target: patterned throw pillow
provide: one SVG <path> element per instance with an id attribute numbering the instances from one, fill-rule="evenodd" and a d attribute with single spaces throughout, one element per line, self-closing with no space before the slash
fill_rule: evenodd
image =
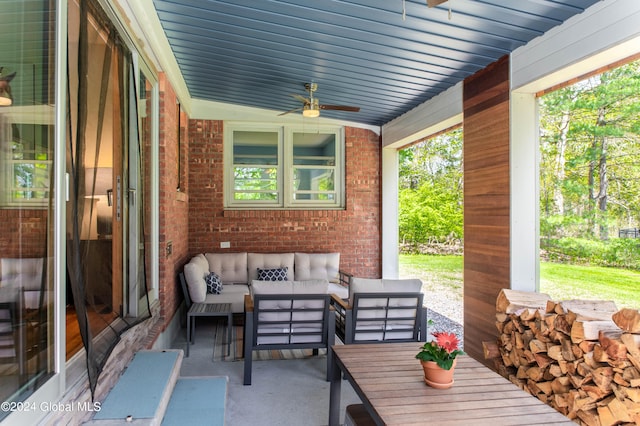
<path id="1" fill-rule="evenodd" d="M 287 277 L 288 267 L 284 267 L 280 268 L 266 269 L 258 268 L 258 280 L 263 281 L 286 281 Z"/>
<path id="2" fill-rule="evenodd" d="M 205 277 L 205 281 L 207 286 L 207 294 L 220 294 L 223 288 L 223 286 L 220 278 L 215 272 L 211 272 Z"/>

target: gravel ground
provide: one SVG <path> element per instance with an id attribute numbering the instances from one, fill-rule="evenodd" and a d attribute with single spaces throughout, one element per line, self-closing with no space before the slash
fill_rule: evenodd
<path id="1" fill-rule="evenodd" d="M 463 348 L 463 287 L 461 275 L 452 286 L 451 279 L 445 280 L 440 280 L 438 276 L 425 271 L 407 270 L 400 269 L 400 278 L 420 278 L 423 282 L 423 292 L 425 296 L 424 302 L 427 307 L 427 318 L 432 321 L 428 328 L 429 337 L 434 331 L 443 331 L 454 332 L 458 337 Z"/>
<path id="2" fill-rule="evenodd" d="M 463 333 L 463 326 L 459 323 L 433 310 L 428 308 L 427 311 L 427 318 L 432 321 L 427 327 L 429 335 L 434 332 L 439 331 L 446 331 L 455 333 L 460 341 L 460 347 L 463 348 L 464 346 Z"/>

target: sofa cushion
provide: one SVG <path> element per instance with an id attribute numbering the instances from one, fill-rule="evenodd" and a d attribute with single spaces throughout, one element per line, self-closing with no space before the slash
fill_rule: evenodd
<path id="1" fill-rule="evenodd" d="M 231 309 L 233 313 L 244 313 L 244 294 L 250 294 L 249 286 L 246 284 L 225 284 L 221 294 L 207 294 L 203 303 L 231 303 Z"/>
<path id="2" fill-rule="evenodd" d="M 288 295 L 297 294 L 327 294 L 329 283 L 325 280 L 290 281 L 269 281 L 253 280 L 251 287 L 252 294 L 284 294 Z"/>
<path id="3" fill-rule="evenodd" d="M 339 280 L 340 253 L 294 253 L 295 272 L 294 273 L 296 281 L 303 281 L 313 279 L 325 279 L 336 284 Z"/>
<path id="4" fill-rule="evenodd" d="M 208 275 L 209 271 L 207 267 L 202 265 L 202 262 L 198 261 L 197 256 L 184 266 L 184 274 L 190 298 L 193 303 L 200 303 L 204 302 L 207 293 L 206 288 L 205 276 Z"/>
<path id="5" fill-rule="evenodd" d="M 280 268 L 270 268 L 264 269 L 262 268 L 258 268 L 258 275 L 257 279 L 261 281 L 287 281 L 288 267 L 284 267 Z"/>
<path id="6" fill-rule="evenodd" d="M 219 276 L 215 272 L 211 272 L 205 277 L 205 281 L 207 286 L 207 294 L 220 294 L 224 288 Z"/>
<path id="7" fill-rule="evenodd" d="M 328 290 L 328 281 L 324 280 L 294 281 L 272 282 L 254 280 L 251 287 L 253 294 L 263 294 L 288 296 L 305 294 L 314 295 L 326 295 Z M 322 321 L 322 312 L 318 311 L 298 312 L 291 313 L 291 298 L 283 297 L 284 299 L 266 300 L 261 301 L 259 309 L 280 310 L 283 312 L 260 312 L 259 321 L 288 321 L 292 319 L 295 321 L 303 320 L 316 321 Z M 295 300 L 293 304 L 293 308 L 298 309 L 321 309 L 324 305 L 324 300 L 319 299 L 305 299 Z"/>
<path id="8" fill-rule="evenodd" d="M 287 275 L 287 281 L 293 281 L 294 277 L 294 253 L 247 253 L 247 266 L 248 280 L 245 282 L 251 282 L 258 279 L 258 268 L 266 269 L 271 268 L 277 268 L 286 267 L 288 268 Z"/>
<path id="9" fill-rule="evenodd" d="M 238 253 L 206 253 L 205 257 L 208 264 L 208 270 L 217 273 L 223 284 L 237 283 L 241 283 L 245 284 L 249 282 L 247 275 L 247 252 L 240 252 Z"/>
<path id="10" fill-rule="evenodd" d="M 422 281 L 419 279 L 372 279 L 353 277 L 353 278 L 349 286 L 349 303 L 353 305 L 353 294 L 357 292 L 362 293 L 384 293 L 399 292 L 418 293 L 422 291 Z"/>

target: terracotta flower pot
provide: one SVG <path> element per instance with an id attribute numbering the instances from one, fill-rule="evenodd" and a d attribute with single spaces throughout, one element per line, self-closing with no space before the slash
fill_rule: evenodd
<path id="1" fill-rule="evenodd" d="M 427 385 L 437 389 L 447 389 L 452 387 L 454 382 L 453 376 L 456 363 L 454 359 L 452 367 L 450 370 L 445 370 L 438 366 L 436 362 L 430 361 L 421 361 L 424 373 L 424 380 Z"/>

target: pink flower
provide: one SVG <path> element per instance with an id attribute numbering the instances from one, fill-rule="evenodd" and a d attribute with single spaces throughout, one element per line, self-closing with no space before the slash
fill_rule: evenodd
<path id="1" fill-rule="evenodd" d="M 436 339 L 438 345 L 444 349 L 447 353 L 451 353 L 458 349 L 459 341 L 457 337 L 454 333 L 437 332 L 432 334 Z"/>

